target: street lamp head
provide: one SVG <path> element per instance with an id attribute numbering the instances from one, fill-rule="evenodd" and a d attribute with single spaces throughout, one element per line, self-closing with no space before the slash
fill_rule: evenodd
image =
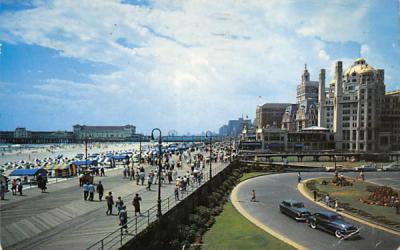
<path id="1" fill-rule="evenodd" d="M 158 128 L 154 128 L 151 133 L 151 139 L 154 140 L 155 139 L 154 132 L 154 131 L 158 131 L 159 132 L 159 136 L 161 140 L 161 134 L 162 134 L 160 129 Z"/>

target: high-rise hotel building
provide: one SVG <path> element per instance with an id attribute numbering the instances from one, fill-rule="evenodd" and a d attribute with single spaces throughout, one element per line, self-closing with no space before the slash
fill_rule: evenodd
<path id="1" fill-rule="evenodd" d="M 328 128 L 335 133 L 335 138 L 336 150 L 365 151 L 371 151 L 394 150 L 399 147 L 400 141 L 399 125 L 400 115 L 399 102 L 400 104 L 400 94 L 395 92 L 391 94 L 385 94 L 384 73 L 384 69 L 375 69 L 368 64 L 361 58 L 355 61 L 352 65 L 343 72 L 342 62 L 338 61 L 335 66 L 334 78 L 331 82 L 328 91 L 325 91 L 325 69 L 321 70 L 319 78 L 318 103 L 318 126 Z"/>
<path id="2" fill-rule="evenodd" d="M 334 141 L 331 149 L 347 151 L 370 152 L 400 150 L 400 90 L 393 91 L 385 93 L 384 70 L 374 68 L 362 58 L 358 58 L 351 66 L 344 70 L 341 60 L 335 63 L 334 76 L 326 87 L 326 72 L 324 68 L 320 70 L 318 82 L 310 80 L 310 74 L 306 67 L 302 74 L 300 83 L 297 87 L 296 98 L 296 104 L 287 105 L 283 113 L 280 129 L 287 132 L 287 142 L 282 139 L 280 143 L 294 142 L 294 146 L 306 151 L 308 146 L 312 150 L 326 149 L 326 143 L 313 140 L 309 138 L 328 138 L 327 141 Z M 270 138 L 271 130 L 258 125 L 257 138 Z M 273 118 L 271 114 L 258 108 L 256 117 L 262 117 L 266 120 Z M 284 148 L 290 148 L 289 144 Z M 271 106 L 277 104 L 267 104 Z"/>

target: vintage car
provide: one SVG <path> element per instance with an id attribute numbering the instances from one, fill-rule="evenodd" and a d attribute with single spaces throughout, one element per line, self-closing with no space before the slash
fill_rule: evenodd
<path id="1" fill-rule="evenodd" d="M 344 239 L 355 236 L 359 235 L 359 229 L 353 225 L 343 220 L 342 216 L 333 212 L 318 212 L 308 217 L 307 222 L 310 227 L 314 229 L 320 229 L 333 234 L 340 239 Z"/>
<path id="2" fill-rule="evenodd" d="M 279 206 L 281 214 L 282 213 L 288 215 L 288 216 L 293 218 L 298 221 L 304 221 L 312 214 L 303 206 L 305 205 L 301 202 L 293 200 L 285 200 L 281 202 Z"/>

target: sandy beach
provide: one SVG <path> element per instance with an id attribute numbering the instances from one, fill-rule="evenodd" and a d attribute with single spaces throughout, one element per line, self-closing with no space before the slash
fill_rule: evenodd
<path id="1" fill-rule="evenodd" d="M 54 158 L 61 154 L 65 157 L 72 158 L 78 153 L 85 153 L 85 144 L 54 144 L 50 145 L 44 145 L 41 148 L 40 145 L 36 145 L 36 147 L 28 148 L 22 148 L 14 149 L 10 152 L 1 152 L 3 153 L 0 157 L 0 166 L 7 162 L 13 162 L 22 160 L 27 161 L 32 161 L 36 158 L 42 159 L 50 157 Z M 139 149 L 139 143 L 133 142 L 131 143 L 94 143 L 88 144 L 88 154 L 95 153 L 110 151 L 126 150 Z M 146 143 L 142 146 L 147 146 Z"/>

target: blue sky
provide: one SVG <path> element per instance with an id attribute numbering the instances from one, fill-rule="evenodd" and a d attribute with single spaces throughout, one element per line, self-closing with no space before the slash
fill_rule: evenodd
<path id="1" fill-rule="evenodd" d="M 154 127 L 159 127 L 166 131 L 174 129 L 181 133 L 197 133 L 207 130 L 215 131 L 228 120 L 247 115 L 254 119 L 257 104 L 268 102 L 295 102 L 295 88 L 306 62 L 313 78 L 317 80 L 319 68 L 327 68 L 329 81 L 334 63 L 341 59 L 347 68 L 357 57 L 364 57 L 372 67 L 385 69 L 385 82 L 387 90 L 400 89 L 400 45 L 399 2 L 395 0 L 373 1 L 259 1 L 255 1 L 151 0 L 122 0 L 53 1 L 45 0 L 23 1 L 2 0 L 0 8 L 0 130 L 10 130 L 22 126 L 32 130 L 71 130 L 73 124 L 104 125 L 134 124 L 140 132 L 148 133 Z"/>

